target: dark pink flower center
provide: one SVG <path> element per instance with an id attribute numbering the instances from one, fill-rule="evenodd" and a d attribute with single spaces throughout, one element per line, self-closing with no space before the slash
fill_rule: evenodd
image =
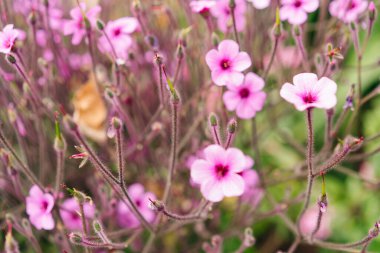
<path id="1" fill-rule="evenodd" d="M 218 179 L 220 179 L 226 176 L 226 175 L 229 171 L 229 167 L 225 165 L 219 164 L 215 166 L 215 172 Z"/>
<path id="2" fill-rule="evenodd" d="M 313 94 L 309 93 L 307 93 L 303 95 L 302 98 L 304 103 L 310 104 L 315 102 L 316 100 L 317 102 L 317 96 Z"/>
<path id="3" fill-rule="evenodd" d="M 247 98 L 250 94 L 250 93 L 249 89 L 245 88 L 242 88 L 239 92 L 240 97 L 243 98 Z"/>
<path id="4" fill-rule="evenodd" d="M 80 218 L 81 217 L 77 214 L 79 213 L 73 212 L 71 212 L 71 216 L 72 220 L 79 220 Z"/>
<path id="5" fill-rule="evenodd" d="M 43 200 L 41 203 L 41 209 L 44 213 L 46 211 L 49 204 L 46 200 Z"/>
<path id="6" fill-rule="evenodd" d="M 11 48 L 12 47 L 12 43 L 9 39 L 5 39 L 7 40 L 4 40 L 3 45 L 5 48 Z"/>
<path id="7" fill-rule="evenodd" d="M 300 0 L 298 0 L 294 2 L 294 6 L 297 8 L 298 8 L 302 6 L 302 1 Z"/>
<path id="8" fill-rule="evenodd" d="M 118 28 L 113 31 L 114 36 L 119 36 L 121 33 L 121 28 Z"/>
<path id="9" fill-rule="evenodd" d="M 352 0 L 349 7 L 349 10 L 355 9 L 357 6 L 356 2 Z"/>
<path id="10" fill-rule="evenodd" d="M 230 15 L 231 11 L 230 12 L 230 8 L 225 8 L 224 11 L 226 15 Z"/>
<path id="11" fill-rule="evenodd" d="M 230 60 L 226 59 L 223 59 L 220 63 L 221 68 L 224 70 L 226 70 L 230 68 L 231 66 L 231 64 Z"/>
<path id="12" fill-rule="evenodd" d="M 141 205 L 142 203 L 140 199 L 137 199 L 135 202 L 137 207 L 141 207 Z"/>

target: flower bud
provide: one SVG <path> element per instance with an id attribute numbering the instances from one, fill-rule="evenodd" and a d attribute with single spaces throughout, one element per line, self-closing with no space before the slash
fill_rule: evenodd
<path id="1" fill-rule="evenodd" d="M 150 204 L 149 203 L 149 208 L 155 211 L 159 212 L 163 211 L 165 207 L 164 208 L 164 203 L 160 201 L 156 200 L 153 200 L 149 198 Z"/>
<path id="2" fill-rule="evenodd" d="M 69 238 L 70 242 L 72 242 L 74 244 L 81 244 L 83 240 L 83 236 L 79 233 L 75 233 L 73 232 L 69 234 Z"/>
<path id="3" fill-rule="evenodd" d="M 228 124 L 227 128 L 228 132 L 228 133 L 233 134 L 236 132 L 237 125 L 237 121 L 234 119 L 232 119 Z"/>
<path id="4" fill-rule="evenodd" d="M 212 112 L 209 116 L 209 122 L 212 127 L 216 127 L 218 125 L 218 121 L 217 116 L 213 113 Z"/>
<path id="5" fill-rule="evenodd" d="M 325 213 L 327 210 L 328 203 L 327 199 L 327 195 L 326 194 L 322 194 L 324 195 L 321 195 L 318 201 L 318 204 L 320 212 Z"/>
<path id="6" fill-rule="evenodd" d="M 8 53 L 5 57 L 7 61 L 11 64 L 16 64 L 16 62 L 17 62 L 15 57 L 13 55 L 9 54 Z"/>
<path id="7" fill-rule="evenodd" d="M 178 93 L 176 89 L 173 89 L 171 93 L 171 103 L 174 105 L 178 105 L 180 102 L 180 98 Z"/>
<path id="8" fill-rule="evenodd" d="M 99 221 L 98 220 L 94 220 L 93 223 L 93 228 L 95 232 L 99 232 L 103 231 L 103 229 Z"/>
<path id="9" fill-rule="evenodd" d="M 97 27 L 99 31 L 103 31 L 104 29 L 104 24 L 99 18 L 96 22 Z"/>
<path id="10" fill-rule="evenodd" d="M 369 14 L 369 19 L 372 21 L 374 21 L 376 17 L 376 7 L 373 1 L 371 1 L 368 8 Z"/>
<path id="11" fill-rule="evenodd" d="M 120 129 L 122 125 L 122 121 L 117 117 L 113 117 L 111 121 L 112 124 L 115 129 Z"/>
<path id="12" fill-rule="evenodd" d="M 149 46 L 153 48 L 157 48 L 159 47 L 158 40 L 154 35 L 147 35 L 145 38 L 145 40 Z"/>
<path id="13" fill-rule="evenodd" d="M 253 232 L 251 228 L 246 228 L 244 232 L 244 238 L 243 243 L 246 248 L 250 247 L 255 244 L 255 240 L 256 241 L 253 235 Z"/>
<path id="14" fill-rule="evenodd" d="M 293 28 L 293 32 L 296 37 L 297 35 L 297 37 L 301 35 L 301 31 L 299 26 L 297 25 L 296 24 Z"/>
<path id="15" fill-rule="evenodd" d="M 218 35 L 214 32 L 213 32 L 211 36 L 212 40 L 212 43 L 214 47 L 217 47 L 219 43 L 220 39 Z"/>

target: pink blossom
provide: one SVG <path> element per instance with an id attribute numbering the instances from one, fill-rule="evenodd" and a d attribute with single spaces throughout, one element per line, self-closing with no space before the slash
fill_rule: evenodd
<path id="1" fill-rule="evenodd" d="M 233 148 L 229 148 L 226 150 L 222 147 L 218 145 L 211 145 L 204 149 L 205 159 L 196 160 L 191 167 L 191 178 L 195 183 L 200 184 L 202 195 L 208 200 L 214 202 L 219 202 L 225 197 L 239 196 L 243 194 L 245 187 L 244 179 L 238 174 L 245 169 L 246 163 L 244 155 L 239 149 Z"/>
<path id="2" fill-rule="evenodd" d="M 281 20 L 288 20 L 288 22 L 294 25 L 299 25 L 304 23 L 307 19 L 307 13 L 309 13 L 313 12 L 317 10 L 319 6 L 319 0 L 281 0 L 282 6 L 280 10 L 280 16 Z"/>
<path id="3" fill-rule="evenodd" d="M 244 180 L 246 188 L 244 193 L 241 197 L 241 198 L 244 202 L 248 203 L 253 206 L 257 206 L 263 197 L 264 195 L 264 191 L 260 186 L 260 181 L 258 173 L 254 170 L 252 168 L 254 164 L 254 163 L 253 159 L 246 155 L 245 160 L 246 162 L 245 169 L 240 173 Z"/>
<path id="4" fill-rule="evenodd" d="M 136 30 L 138 26 L 138 22 L 135 18 L 129 17 L 125 17 L 112 21 L 108 22 L 105 28 L 105 32 L 107 35 L 110 41 L 108 41 L 105 35 L 101 36 L 99 40 L 98 46 L 100 51 L 104 53 L 108 53 L 112 54 L 112 48 L 110 42 L 111 42 L 118 58 L 120 57 L 126 60 L 127 56 L 127 51 L 132 44 L 132 39 L 130 35 L 132 33 Z"/>
<path id="5" fill-rule="evenodd" d="M 315 228 L 317 223 L 319 208 L 315 206 L 316 207 L 309 208 L 300 219 L 300 225 L 301 233 L 304 235 L 311 235 Z M 320 239 L 324 239 L 328 238 L 331 232 L 329 226 L 331 218 L 329 215 L 329 213 L 325 213 L 322 218 L 321 225 L 318 231 L 315 235 L 315 238 Z"/>
<path id="6" fill-rule="evenodd" d="M 251 2 L 252 2 L 253 6 L 257 9 L 263 9 L 267 8 L 270 4 L 271 0 L 247 0 Z"/>
<path id="7" fill-rule="evenodd" d="M 81 230 L 82 228 L 82 223 L 81 218 L 79 214 L 80 212 L 80 208 L 78 202 L 75 198 L 69 198 L 64 201 L 61 206 L 59 212 L 64 224 L 68 229 L 73 230 Z M 93 205 L 89 203 L 84 203 L 83 208 L 86 219 L 93 219 L 95 214 L 95 209 Z"/>
<path id="8" fill-rule="evenodd" d="M 365 0 L 335 0 L 330 3 L 329 7 L 329 11 L 331 15 L 338 18 L 342 20 L 343 22 L 348 23 L 356 21 L 363 12 L 367 10 L 368 2 Z"/>
<path id="9" fill-rule="evenodd" d="M 233 84 L 228 82 L 227 86 L 228 90 L 223 94 L 223 100 L 226 106 L 229 111 L 236 111 L 237 117 L 244 119 L 249 119 L 254 117 L 257 111 L 262 110 L 266 98 L 266 94 L 262 91 L 261 91 L 265 84 L 263 79 L 257 75 L 253 73 L 248 73 L 245 78 L 242 84 L 238 85 Z"/>
<path id="10" fill-rule="evenodd" d="M 216 2 L 217 1 L 211 0 L 201 0 L 197 1 L 191 1 L 190 4 L 191 10 L 196 13 L 203 14 L 209 13 L 212 7 L 215 6 Z"/>
<path id="11" fill-rule="evenodd" d="M 149 208 L 150 199 L 154 200 L 156 198 L 154 194 L 150 192 L 145 192 L 143 185 L 139 184 L 140 183 L 136 183 L 129 186 L 128 191 L 135 203 L 137 207 L 144 217 L 148 222 L 152 222 L 155 217 L 155 212 Z M 120 200 L 117 205 L 117 219 L 120 226 L 130 228 L 137 228 L 140 224 L 139 220 L 135 216 L 125 203 Z"/>
<path id="12" fill-rule="evenodd" d="M 29 216 L 30 221 L 38 230 L 43 229 L 47 230 L 51 230 L 54 228 L 55 224 L 52 214 L 52 210 L 54 206 L 54 197 L 48 193 L 44 193 L 37 185 L 33 185 L 29 192 L 29 196 L 26 199 L 26 211 Z"/>
<path id="13" fill-rule="evenodd" d="M 70 11 L 71 20 L 66 20 L 66 21 L 64 25 L 63 30 L 64 35 L 68 35 L 72 34 L 72 41 L 71 41 L 73 45 L 78 45 L 86 34 L 86 29 L 85 25 L 84 18 L 82 11 L 85 12 L 86 8 L 86 4 L 85 3 L 81 3 L 79 8 L 79 6 L 75 8 Z M 86 12 L 85 14 L 90 23 L 92 27 L 95 27 L 96 23 L 96 19 L 100 11 L 101 11 L 101 7 L 97 5 Z"/>
<path id="14" fill-rule="evenodd" d="M 223 40 L 218 46 L 218 50 L 214 49 L 210 50 L 206 55 L 206 62 L 209 67 L 211 71 L 212 79 L 217 85 L 222 86 L 229 84 L 233 84 L 238 85 L 242 83 L 244 79 L 244 74 L 240 73 L 245 70 L 251 66 L 251 60 L 249 56 L 246 52 L 239 52 L 239 45 L 235 41 L 231 40 Z"/>
<path id="15" fill-rule="evenodd" d="M 233 22 L 232 24 L 232 19 L 231 10 L 229 6 L 229 4 L 230 0 L 219 0 L 219 2 L 218 0 L 212 9 L 211 7 L 211 13 L 214 17 L 218 18 L 217 19 L 218 28 L 223 32 L 227 32 L 229 28 L 232 28 Z M 246 22 L 245 20 L 246 4 L 245 0 L 235 0 L 235 2 L 236 6 L 234 11 L 237 31 L 243 31 Z"/>
<path id="16" fill-rule="evenodd" d="M 0 53 L 9 54 L 11 51 L 15 43 L 16 39 L 20 36 L 20 32 L 18 29 L 14 29 L 14 25 L 12 24 L 7 24 L 0 33 Z"/>
<path id="17" fill-rule="evenodd" d="M 336 83 L 329 78 L 323 77 L 319 80 L 316 74 L 310 73 L 302 73 L 294 76 L 293 81 L 294 85 L 289 83 L 285 83 L 282 87 L 280 93 L 281 97 L 295 106 L 298 111 L 303 111 L 309 108 L 314 108 L 314 107 L 326 109 L 330 109 L 336 105 L 337 101 L 336 95 L 337 87 Z"/>

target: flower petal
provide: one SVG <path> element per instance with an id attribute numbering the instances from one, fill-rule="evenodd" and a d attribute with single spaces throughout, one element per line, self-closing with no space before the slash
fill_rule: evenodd
<path id="1" fill-rule="evenodd" d="M 239 196 L 243 194 L 245 189 L 245 183 L 243 179 L 240 175 L 231 173 L 233 174 L 231 174 L 223 180 L 222 186 L 223 190 L 223 194 L 228 197 L 237 196 Z"/>

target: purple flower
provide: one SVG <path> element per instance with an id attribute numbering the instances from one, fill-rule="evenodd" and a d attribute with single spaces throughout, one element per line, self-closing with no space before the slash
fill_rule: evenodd
<path id="1" fill-rule="evenodd" d="M 14 25 L 12 24 L 7 24 L 0 33 L 0 53 L 9 54 L 11 51 L 14 45 L 16 40 L 19 36 L 20 35 L 20 31 L 18 29 L 14 29 Z"/>
<path id="2" fill-rule="evenodd" d="M 26 199 L 26 211 L 29 216 L 30 221 L 38 230 L 43 229 L 47 230 L 51 230 L 55 227 L 55 223 L 51 213 L 54 206 L 54 197 L 48 193 L 44 193 L 37 185 L 33 185 L 29 192 L 29 196 Z"/>
<path id="3" fill-rule="evenodd" d="M 86 7 L 85 3 L 81 3 L 79 8 L 79 6 L 75 8 L 70 11 L 71 20 L 66 20 L 65 25 L 64 23 L 63 31 L 64 35 L 73 35 L 72 37 L 72 41 L 71 41 L 73 45 L 78 45 L 86 34 L 86 29 L 85 25 L 84 18 L 82 11 L 85 12 Z M 85 14 L 90 23 L 93 28 L 96 24 L 96 20 L 97 16 L 101 10 L 101 6 L 95 6 L 86 12 Z"/>
<path id="4" fill-rule="evenodd" d="M 229 28 L 231 28 L 233 24 L 232 22 L 232 18 L 231 11 L 229 4 L 230 0 L 220 0 L 216 2 L 215 6 L 211 8 L 211 13 L 215 18 L 216 16 L 217 20 L 218 28 L 223 32 L 227 32 Z M 246 4 L 245 0 L 235 0 L 235 2 L 236 6 L 234 11 L 237 31 L 241 31 L 244 29 L 245 25 L 245 20 Z"/>
<path id="5" fill-rule="evenodd" d="M 329 7 L 329 11 L 331 15 L 338 18 L 342 20 L 343 22 L 348 23 L 356 21 L 363 12 L 367 10 L 368 2 L 365 0 L 335 0 L 330 3 Z"/>
<path id="6" fill-rule="evenodd" d="M 314 107 L 326 109 L 331 109 L 336 105 L 337 101 L 336 95 L 337 87 L 336 83 L 329 78 L 323 77 L 319 80 L 316 74 L 310 73 L 302 73 L 294 76 L 293 81 L 294 85 L 289 83 L 285 83 L 282 87 L 280 93 L 281 97 L 287 101 L 295 105 L 296 109 L 300 111 L 303 111 L 309 108 L 314 108 Z"/>
<path id="7" fill-rule="evenodd" d="M 226 150 L 222 147 L 218 145 L 209 145 L 204 151 L 205 159 L 199 159 L 194 162 L 191 167 L 191 178 L 195 183 L 200 184 L 202 195 L 208 200 L 214 202 L 219 202 L 225 197 L 239 196 L 243 194 L 245 188 L 245 184 L 243 178 L 239 173 L 245 169 L 246 163 L 245 156 L 239 149 L 233 148 L 229 148 Z"/>
<path id="8" fill-rule="evenodd" d="M 132 44 L 132 39 L 130 35 L 132 33 L 136 30 L 138 26 L 138 22 L 135 18 L 129 17 L 125 17 L 112 21 L 108 22 L 105 28 L 105 32 L 109 38 L 116 52 L 117 57 L 120 57 L 126 60 L 127 56 L 127 51 Z M 112 53 L 112 48 L 105 35 L 103 35 L 99 40 L 98 46 L 100 51 L 104 53 Z"/>
<path id="9" fill-rule="evenodd" d="M 216 1 L 212 0 L 200 0 L 198 1 L 191 1 L 190 4 L 191 10 L 196 13 L 203 14 L 209 13 L 209 12 L 214 5 L 215 7 Z"/>
<path id="10" fill-rule="evenodd" d="M 206 61 L 211 71 L 212 79 L 217 85 L 222 86 L 229 84 L 233 84 L 238 85 L 242 83 L 244 79 L 244 74 L 240 73 L 245 70 L 251 66 L 251 60 L 249 56 L 246 52 L 239 52 L 239 45 L 235 41 L 231 40 L 223 40 L 218 46 L 218 50 L 214 49 L 210 50 L 206 55 Z"/>
<path id="11" fill-rule="evenodd" d="M 270 4 L 271 0 L 247 0 L 251 2 L 252 2 L 253 6 L 257 9 L 263 9 L 267 8 Z"/>
<path id="12" fill-rule="evenodd" d="M 137 207 L 143 216 L 148 222 L 152 222 L 155 217 L 155 212 L 151 209 L 149 207 L 150 202 L 149 199 L 156 199 L 155 195 L 150 192 L 146 192 L 142 184 L 136 183 L 129 186 L 128 191 L 131 197 L 135 203 Z M 120 226 L 130 228 L 137 228 L 140 224 L 139 220 L 135 216 L 125 203 L 120 200 L 117 205 L 117 219 Z"/>
<path id="13" fill-rule="evenodd" d="M 61 206 L 59 212 L 64 224 L 68 229 L 73 230 L 81 230 L 82 228 L 82 223 L 80 215 L 80 208 L 78 202 L 75 198 L 69 198 L 64 201 Z M 95 210 L 94 206 L 89 203 L 84 203 L 83 208 L 86 219 L 93 219 L 95 214 Z"/>
<path id="14" fill-rule="evenodd" d="M 299 25 L 304 23 L 307 19 L 307 13 L 309 13 L 313 12 L 317 10 L 319 6 L 319 0 L 281 0 L 282 8 L 281 6 L 280 13 L 280 17 L 282 21 L 288 20 L 288 22 L 294 25 Z"/>
<path id="15" fill-rule="evenodd" d="M 229 111 L 236 111 L 237 117 L 244 119 L 249 119 L 254 117 L 257 111 L 262 110 L 266 98 L 266 94 L 262 91 L 261 91 L 264 86 L 264 80 L 260 77 L 253 73 L 248 73 L 245 77 L 244 82 L 239 85 L 228 83 L 227 85 L 228 91 L 225 92 L 223 96 L 223 100 L 226 106 Z"/>

